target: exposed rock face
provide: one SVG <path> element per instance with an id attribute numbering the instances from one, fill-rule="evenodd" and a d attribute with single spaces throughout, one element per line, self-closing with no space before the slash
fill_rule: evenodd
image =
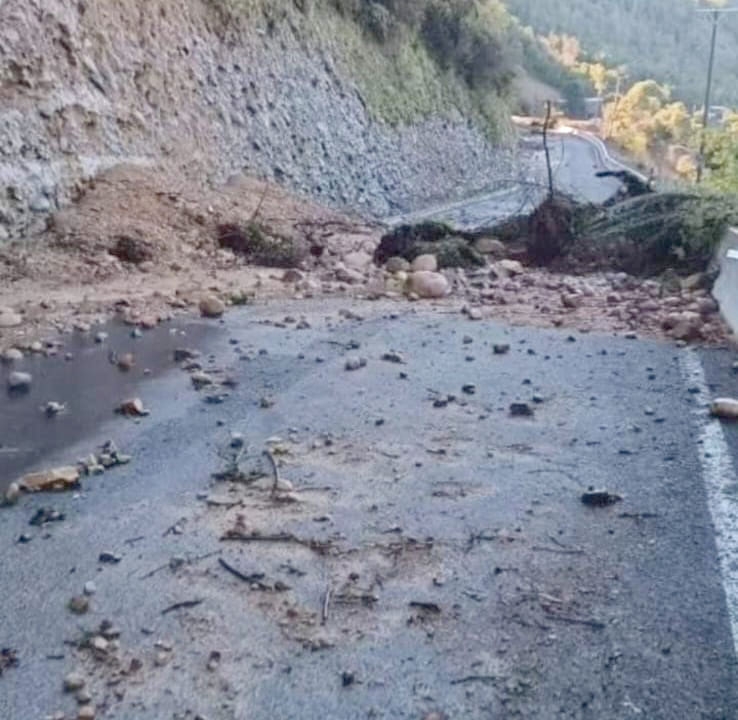
<path id="1" fill-rule="evenodd" d="M 0 241 L 29 235 L 46 225 L 50 213 L 73 199 L 98 172 L 121 163 L 166 164 L 180 172 L 217 183 L 243 172 L 267 177 L 333 205 L 384 215 L 487 188 L 510 174 L 509 155 L 494 148 L 464 120 L 431 119 L 411 127 L 395 129 L 374 121 L 340 57 L 339 43 L 312 37 L 306 20 L 267 27 L 263 18 L 236 29 L 218 14 L 218 4 L 199 0 L 87 0 L 6 0 L 0 4 L 0 76 L 4 104 L 0 113 L 0 179 L 7 190 L 0 198 Z"/>

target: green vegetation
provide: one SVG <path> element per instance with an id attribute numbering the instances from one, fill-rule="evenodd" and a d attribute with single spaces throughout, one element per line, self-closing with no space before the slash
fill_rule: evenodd
<path id="1" fill-rule="evenodd" d="M 224 32 L 233 32 L 237 28 L 265 27 L 268 35 L 278 41 L 281 34 L 291 33 L 307 45 L 324 49 L 337 61 L 345 75 L 356 81 L 362 99 L 375 117 L 391 124 L 406 124 L 432 115 L 453 118 L 461 116 L 472 120 L 494 140 L 504 139 L 509 134 L 509 111 L 513 99 L 512 83 L 521 65 L 535 64 L 545 82 L 547 75 L 564 83 L 568 76 L 568 70 L 558 70 L 552 65 L 543 45 L 530 31 L 525 31 L 508 12 L 502 0 L 207 0 L 222 17 Z"/>
<path id="2" fill-rule="evenodd" d="M 693 0 L 570 0 L 506 0 L 507 7 L 522 23 L 541 35 L 557 34 L 576 36 L 586 54 L 602 60 L 611 67 L 627 64 L 631 82 L 653 78 L 672 89 L 672 96 L 692 105 L 701 104 L 703 100 L 710 38 L 710 20 L 705 15 L 695 13 L 697 3 Z M 738 43 L 738 14 L 724 16 L 720 26 L 715 65 L 714 103 L 731 106 L 738 105 L 738 65 L 735 60 Z"/>

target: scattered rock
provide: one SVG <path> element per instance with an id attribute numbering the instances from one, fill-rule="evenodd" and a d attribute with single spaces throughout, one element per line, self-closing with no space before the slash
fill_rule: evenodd
<path id="1" fill-rule="evenodd" d="M 24 358 L 22 351 L 16 348 L 10 348 L 5 350 L 0 357 L 3 363 L 9 364 L 15 362 L 20 361 Z"/>
<path id="2" fill-rule="evenodd" d="M 29 474 L 22 478 L 19 483 L 21 489 L 31 492 L 56 491 L 66 490 L 77 487 L 79 483 L 80 472 L 78 468 L 74 466 L 67 466 L 50 470 Z"/>
<path id="3" fill-rule="evenodd" d="M 135 365 L 135 358 L 133 354 L 129 352 L 118 356 L 116 364 L 119 369 L 124 372 L 130 371 Z"/>
<path id="4" fill-rule="evenodd" d="M 395 256 L 388 259 L 385 265 L 385 269 L 390 273 L 409 272 L 411 265 L 406 259 L 400 256 Z"/>
<path id="5" fill-rule="evenodd" d="M 499 355 L 503 355 L 509 353 L 510 349 L 510 345 L 505 343 L 499 344 L 493 344 L 493 350 L 494 354 Z"/>
<path id="6" fill-rule="evenodd" d="M 29 390 L 32 383 L 32 375 L 26 372 L 14 371 L 9 374 L 7 381 L 7 386 L 10 392 L 25 392 Z"/>
<path id="7" fill-rule="evenodd" d="M 367 362 L 366 358 L 361 357 L 357 356 L 348 356 L 345 362 L 345 370 L 350 371 L 355 371 L 360 369 L 366 366 Z"/>
<path id="8" fill-rule="evenodd" d="M 75 698 L 77 702 L 81 705 L 86 705 L 92 702 L 92 696 L 90 692 L 87 688 L 82 688 L 75 694 Z"/>
<path id="9" fill-rule="evenodd" d="M 96 714 L 94 706 L 91 704 L 84 705 L 78 710 L 77 720 L 95 720 Z"/>
<path id="10" fill-rule="evenodd" d="M 173 355 L 174 362 L 179 363 L 191 360 L 194 360 L 200 357 L 200 353 L 198 351 L 185 348 L 178 348 L 174 350 Z"/>
<path id="11" fill-rule="evenodd" d="M 83 591 L 84 595 L 91 596 L 95 594 L 97 590 L 95 583 L 93 581 L 89 581 L 84 584 Z"/>
<path id="12" fill-rule="evenodd" d="M 0 328 L 9 328 L 16 327 L 22 324 L 23 320 L 22 316 L 14 311 L 12 308 L 6 307 L 0 307 Z"/>
<path id="13" fill-rule="evenodd" d="M 609 506 L 622 500 L 622 496 L 610 492 L 605 490 L 595 490 L 591 489 L 581 495 L 581 502 L 586 505 L 597 507 Z"/>
<path id="14" fill-rule="evenodd" d="M 470 320 L 474 321 L 478 321 L 483 319 L 483 314 L 481 309 L 477 307 L 473 307 L 468 309 L 466 313 Z"/>
<path id="15" fill-rule="evenodd" d="M 295 284 L 304 281 L 305 277 L 304 273 L 299 270 L 295 269 L 287 269 L 282 276 L 282 282 L 291 284 Z"/>
<path id="16" fill-rule="evenodd" d="M 116 410 L 116 412 L 125 416 L 132 417 L 140 417 L 147 416 L 151 413 L 149 410 L 144 408 L 143 401 L 139 398 L 134 398 L 124 401 Z"/>
<path id="17" fill-rule="evenodd" d="M 383 354 L 381 359 L 384 361 L 397 364 L 405 364 L 405 360 L 401 354 L 395 351 L 388 351 Z"/>
<path id="18" fill-rule="evenodd" d="M 492 237 L 483 237 L 477 239 L 474 243 L 474 249 L 478 252 L 484 255 L 492 255 L 498 257 L 503 257 L 506 253 L 506 246 L 499 240 Z"/>
<path id="19" fill-rule="evenodd" d="M 505 277 L 513 277 L 524 273 L 525 269 L 521 262 L 516 260 L 504 259 L 499 261 L 495 264 L 495 268 L 499 273 Z"/>
<path id="20" fill-rule="evenodd" d="M 465 394 L 474 395 L 476 392 L 476 386 L 470 383 L 468 384 L 463 385 L 462 390 Z"/>
<path id="21" fill-rule="evenodd" d="M 191 381 L 194 387 L 198 390 L 204 387 L 214 384 L 214 380 L 211 376 L 204 372 L 200 371 L 201 372 L 195 372 L 191 377 Z"/>
<path id="22" fill-rule="evenodd" d="M 33 341 L 27 348 L 32 352 L 38 354 L 43 352 L 43 344 L 39 341 Z"/>
<path id="23" fill-rule="evenodd" d="M 738 420 L 738 400 L 731 398 L 717 398 L 712 403 L 710 407 L 710 414 L 714 417 L 726 420 Z"/>
<path id="24" fill-rule="evenodd" d="M 219 318 L 224 314 L 226 307 L 224 303 L 217 297 L 211 295 L 202 298 L 199 304 L 199 309 L 202 316 L 206 318 Z"/>
<path id="25" fill-rule="evenodd" d="M 103 564 L 118 564 L 122 560 L 122 556 L 112 552 L 104 551 L 99 554 L 98 561 Z"/>
<path id="26" fill-rule="evenodd" d="M 409 292 L 414 293 L 421 298 L 429 299 L 445 297 L 450 291 L 449 283 L 445 276 L 439 273 L 427 271 L 418 271 L 411 274 L 408 280 L 408 288 Z"/>
<path id="27" fill-rule="evenodd" d="M 532 407 L 527 403 L 520 402 L 516 402 L 511 404 L 509 409 L 511 417 L 530 417 L 534 416 L 534 411 Z"/>
<path id="28" fill-rule="evenodd" d="M 83 614 L 87 613 L 90 607 L 88 598 L 83 596 L 75 596 L 70 599 L 67 605 L 70 611 L 75 614 Z"/>
<path id="29" fill-rule="evenodd" d="M 98 344 L 103 344 L 108 338 L 108 333 L 106 332 L 98 332 L 95 336 L 95 342 Z"/>
<path id="30" fill-rule="evenodd" d="M 267 409 L 272 408 L 276 404 L 276 400 L 272 397 L 268 396 L 265 396 L 260 399 L 260 407 L 263 409 Z"/>
<path id="31" fill-rule="evenodd" d="M 717 313 L 719 310 L 719 306 L 716 300 L 711 297 L 700 298 L 697 304 L 697 311 L 703 316 L 708 316 Z"/>
<path id="32" fill-rule="evenodd" d="M 75 692 L 83 688 L 86 684 L 86 679 L 80 672 L 72 672 L 65 677 L 63 685 L 65 692 Z"/>
<path id="33" fill-rule="evenodd" d="M 42 410 L 47 417 L 52 418 L 66 411 L 66 406 L 65 404 L 53 401 L 49 401 L 42 409 Z"/>
<path id="34" fill-rule="evenodd" d="M 561 301 L 563 306 L 568 309 L 576 309 L 580 307 L 582 303 L 583 298 L 579 295 L 569 293 L 565 293 L 561 295 Z"/>
<path id="35" fill-rule="evenodd" d="M 423 254 L 416 257 L 410 264 L 410 270 L 413 272 L 418 272 L 422 271 L 435 272 L 438 270 L 438 262 L 436 256 L 432 254 Z"/>
<path id="36" fill-rule="evenodd" d="M 207 664 L 206 666 L 208 671 L 215 672 L 219 668 L 222 657 L 221 652 L 217 651 L 211 651 L 209 655 Z"/>
<path id="37" fill-rule="evenodd" d="M 366 270 L 372 263 L 372 256 L 362 251 L 357 251 L 346 254 L 343 258 L 343 262 L 347 268 L 355 270 Z"/>
<path id="38" fill-rule="evenodd" d="M 12 482 L 8 487 L 5 492 L 4 497 L 4 503 L 10 505 L 17 503 L 20 497 L 21 490 L 20 485 L 16 482 Z"/>
<path id="39" fill-rule="evenodd" d="M 53 508 L 38 508 L 29 521 L 29 525 L 40 527 L 50 522 L 59 522 L 64 521 L 66 515 Z"/>

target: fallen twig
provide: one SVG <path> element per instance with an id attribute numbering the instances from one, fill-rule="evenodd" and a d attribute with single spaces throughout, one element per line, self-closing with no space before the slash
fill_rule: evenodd
<path id="1" fill-rule="evenodd" d="M 555 548 L 544 546 L 533 546 L 531 550 L 567 555 L 579 555 L 584 554 L 585 551 L 581 549 L 577 549 Z"/>
<path id="2" fill-rule="evenodd" d="M 162 610 L 161 614 L 164 615 L 177 610 L 182 609 L 195 607 L 201 604 L 205 599 L 196 599 L 192 600 L 183 601 L 176 603 Z"/>
<path id="3" fill-rule="evenodd" d="M 172 569 L 177 569 L 177 567 L 173 565 L 171 560 L 167 563 L 157 567 L 140 577 L 140 579 L 147 579 L 167 568 Z M 186 564 L 191 564 L 211 557 L 221 553 L 221 550 L 217 550 L 185 561 Z"/>
<path id="4" fill-rule="evenodd" d="M 322 606 L 321 617 L 321 625 L 325 625 L 328 619 L 330 603 L 332 594 L 332 589 L 329 582 L 326 589 Z"/>
<path id="5" fill-rule="evenodd" d="M 332 546 L 331 541 L 306 540 L 299 538 L 293 534 L 289 533 L 279 533 L 267 535 L 255 534 L 246 534 L 238 530 L 229 530 L 219 540 L 224 541 L 253 542 L 293 543 L 305 546 L 319 553 L 326 553 Z"/>
<path id="6" fill-rule="evenodd" d="M 220 565 L 227 571 L 239 579 L 251 585 L 256 585 L 263 590 L 271 590 L 272 588 L 261 581 L 265 578 L 264 573 L 253 573 L 248 575 L 240 571 L 231 565 L 222 558 L 219 558 Z"/>
<path id="7" fill-rule="evenodd" d="M 494 683 L 499 679 L 494 676 L 488 675 L 471 675 L 460 678 L 451 680 L 450 683 L 452 685 L 457 685 L 470 683 L 474 682 L 489 683 Z"/>
<path id="8" fill-rule="evenodd" d="M 275 498 L 277 494 L 279 486 L 279 473 L 277 464 L 275 459 L 272 453 L 268 449 L 264 449 L 263 453 L 269 461 L 272 469 L 273 475 L 273 482 L 271 490 L 271 497 Z"/>
<path id="9" fill-rule="evenodd" d="M 607 626 L 603 622 L 596 620 L 566 616 L 544 610 L 545 614 L 548 619 L 555 620 L 571 624 L 577 624 L 587 626 L 596 629 L 603 629 Z"/>

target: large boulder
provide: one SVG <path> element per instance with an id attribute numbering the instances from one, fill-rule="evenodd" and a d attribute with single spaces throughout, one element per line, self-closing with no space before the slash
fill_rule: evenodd
<path id="1" fill-rule="evenodd" d="M 447 295 L 450 290 L 450 286 L 446 277 L 441 273 L 426 271 L 413 272 L 409 277 L 407 288 L 409 292 L 414 293 L 421 298 L 431 299 L 434 298 L 441 298 Z"/>

